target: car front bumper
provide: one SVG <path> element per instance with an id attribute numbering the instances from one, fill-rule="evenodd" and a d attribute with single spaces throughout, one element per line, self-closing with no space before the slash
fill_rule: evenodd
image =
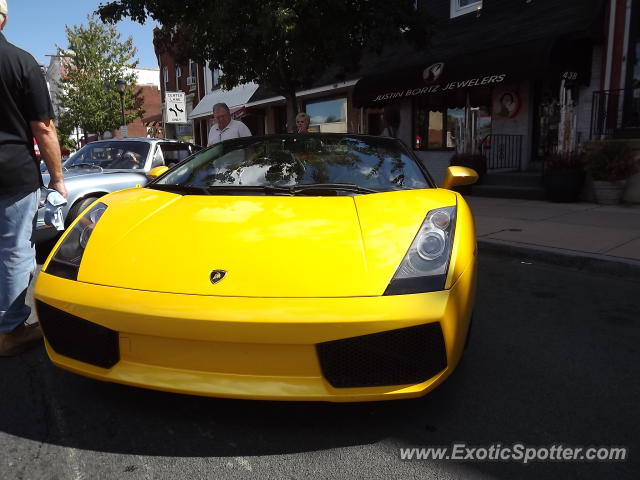
<path id="1" fill-rule="evenodd" d="M 45 334 L 47 353 L 55 365 L 79 374 L 101 380 L 166 391 L 209 396 L 255 399 L 323 401 L 374 401 L 422 396 L 444 381 L 455 368 L 462 354 L 474 302 L 476 274 L 475 262 L 468 266 L 450 290 L 409 295 L 339 298 L 254 298 L 183 295 L 123 289 L 71 281 L 43 273 L 39 275 L 35 290 L 36 305 Z M 443 368 L 427 378 L 396 385 L 375 385 L 375 372 L 365 373 L 365 378 L 374 378 L 373 386 L 342 387 L 339 381 L 327 379 L 327 364 L 319 359 L 320 345 L 339 346 L 344 339 L 363 338 L 385 342 L 387 333 L 397 340 L 394 348 L 402 350 L 402 339 L 395 332 L 414 332 L 419 326 L 432 327 L 441 332 L 444 360 Z M 84 323 L 95 326 L 115 343 L 116 357 L 106 363 L 79 361 L 84 355 L 62 354 L 51 345 L 71 345 L 72 350 L 83 343 Z M 80 329 L 72 328 L 68 339 L 48 317 L 52 309 L 73 317 Z M 358 370 L 363 369 L 362 354 L 369 355 L 367 344 L 349 358 L 333 358 L 334 368 L 346 363 Z M 90 358 L 96 348 L 84 344 Z"/>

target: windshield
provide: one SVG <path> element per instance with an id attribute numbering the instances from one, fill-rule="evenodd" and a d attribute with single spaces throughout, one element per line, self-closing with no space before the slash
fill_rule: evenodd
<path id="1" fill-rule="evenodd" d="M 64 166 L 68 169 L 75 168 L 86 168 L 99 167 L 106 170 L 111 169 L 143 169 L 150 148 L 150 144 L 146 142 L 120 141 L 115 141 L 111 142 L 96 142 L 87 144 L 64 162 Z"/>
<path id="2" fill-rule="evenodd" d="M 305 190 L 304 186 L 321 186 L 325 189 L 312 189 L 317 195 L 326 190 L 337 192 L 344 189 L 344 194 L 365 193 L 409 189 L 430 188 L 431 184 L 414 159 L 405 152 L 400 143 L 392 139 L 343 135 L 308 134 L 304 135 L 284 135 L 268 137 L 250 137 L 224 142 L 201 152 L 169 172 L 152 184 L 152 188 L 174 185 L 204 191 L 224 190 L 230 192 L 243 189 L 266 194 L 276 192 L 269 187 L 288 187 L 290 193 Z"/>

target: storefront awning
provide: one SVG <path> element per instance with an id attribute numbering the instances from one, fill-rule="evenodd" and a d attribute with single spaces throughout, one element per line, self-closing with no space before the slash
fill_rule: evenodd
<path id="1" fill-rule="evenodd" d="M 559 80 L 562 75 L 574 82 L 589 84 L 591 57 L 591 45 L 568 40 L 564 41 L 551 39 L 546 41 L 537 41 L 474 53 L 470 53 L 449 58 L 440 58 L 434 55 L 427 57 L 418 65 L 363 77 L 356 85 L 353 94 L 353 104 L 358 107 L 373 106 L 380 106 L 403 99 L 424 95 L 458 95 L 461 91 L 477 87 L 491 88 L 527 79 L 537 79 L 545 76 Z"/>
<path id="2" fill-rule="evenodd" d="M 191 120 L 203 117 L 211 116 L 213 106 L 217 103 L 225 103 L 231 109 L 238 107 L 243 107 L 248 101 L 258 88 L 258 85 L 254 83 L 248 83 L 235 87 L 230 90 L 224 90 L 220 89 L 211 92 L 206 95 L 202 99 L 191 112 L 187 119 Z"/>
<path id="3" fill-rule="evenodd" d="M 230 113 L 232 118 L 236 120 L 241 118 L 248 114 L 248 110 L 246 106 L 240 106 L 236 107 L 230 108 Z"/>

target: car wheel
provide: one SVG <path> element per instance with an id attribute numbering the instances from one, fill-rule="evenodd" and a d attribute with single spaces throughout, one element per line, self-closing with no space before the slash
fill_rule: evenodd
<path id="1" fill-rule="evenodd" d="M 76 202 L 70 209 L 68 213 L 67 217 L 65 221 L 65 226 L 69 226 L 76 218 L 81 212 L 97 199 L 97 197 L 87 197 Z"/>

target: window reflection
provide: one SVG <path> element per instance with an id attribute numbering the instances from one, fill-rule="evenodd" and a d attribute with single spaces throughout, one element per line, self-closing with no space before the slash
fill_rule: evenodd
<path id="1" fill-rule="evenodd" d="M 77 165 L 90 165 L 98 166 L 104 169 L 138 169 L 143 168 L 150 148 L 150 144 L 146 142 L 137 142 L 117 141 L 111 142 L 105 141 L 103 142 L 93 142 L 83 147 L 66 160 L 64 164 L 65 168 L 71 168 Z"/>
<path id="2" fill-rule="evenodd" d="M 438 111 L 429 111 L 427 128 L 427 132 L 428 143 L 427 148 L 431 149 L 436 148 L 442 148 L 442 137 L 444 129 L 444 122 L 442 112 Z"/>
<path id="3" fill-rule="evenodd" d="M 305 136 L 244 140 L 224 143 L 203 152 L 161 179 L 158 183 L 173 184 L 204 188 L 227 185 L 250 186 L 291 186 L 320 183 L 354 184 L 360 187 L 381 191 L 402 189 L 429 188 L 429 183 L 415 161 L 400 150 L 395 142 L 375 139 L 368 141 L 353 137 L 312 135 Z"/>
<path id="4" fill-rule="evenodd" d="M 464 136 L 464 127 L 465 123 L 464 120 L 465 109 L 461 108 L 449 108 L 447 111 L 447 124 L 445 142 L 446 148 L 456 149 L 459 150 L 463 148 L 465 139 Z"/>
<path id="5" fill-rule="evenodd" d="M 310 115 L 310 124 L 309 131 L 320 132 L 347 133 L 347 98 L 340 98 L 326 101 L 307 103 L 304 110 Z"/>

